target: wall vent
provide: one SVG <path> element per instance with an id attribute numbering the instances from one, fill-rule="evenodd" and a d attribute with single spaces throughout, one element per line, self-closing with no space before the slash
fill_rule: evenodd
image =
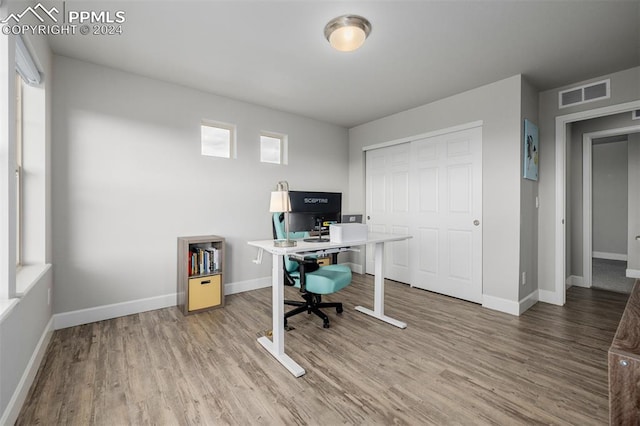
<path id="1" fill-rule="evenodd" d="M 610 79 L 605 80 L 561 91 L 559 94 L 559 109 L 582 104 L 602 99 L 610 98 Z"/>
<path id="2" fill-rule="evenodd" d="M 640 110 L 636 110 L 632 111 L 632 119 L 635 120 L 640 120 Z"/>

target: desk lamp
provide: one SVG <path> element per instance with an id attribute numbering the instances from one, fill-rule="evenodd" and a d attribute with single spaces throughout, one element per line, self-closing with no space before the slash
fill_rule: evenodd
<path id="1" fill-rule="evenodd" d="M 276 191 L 271 192 L 270 212 L 274 213 L 279 212 L 284 212 L 285 218 L 285 232 L 286 238 L 283 240 L 274 240 L 274 246 L 279 247 L 291 247 L 296 246 L 296 242 L 289 239 L 289 213 L 291 209 L 289 194 L 289 187 L 287 181 L 280 181 L 277 185 Z"/>

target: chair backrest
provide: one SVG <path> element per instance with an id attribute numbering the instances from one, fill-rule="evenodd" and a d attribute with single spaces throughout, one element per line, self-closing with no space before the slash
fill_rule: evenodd
<path id="1" fill-rule="evenodd" d="M 272 221 L 273 225 L 273 235 L 275 239 L 286 239 L 285 230 L 284 213 L 273 213 Z M 298 270 L 298 263 L 294 261 L 290 260 L 288 256 L 284 256 L 284 266 L 288 273 L 294 272 Z M 289 238 L 294 239 L 305 238 L 309 236 L 308 232 L 289 232 Z"/>

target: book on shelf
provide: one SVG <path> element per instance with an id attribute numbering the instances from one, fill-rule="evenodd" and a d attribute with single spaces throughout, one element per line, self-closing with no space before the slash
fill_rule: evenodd
<path id="1" fill-rule="evenodd" d="M 220 270 L 220 250 L 215 247 L 195 247 L 190 249 L 189 264 L 188 263 L 189 276 L 208 274 L 213 273 Z"/>

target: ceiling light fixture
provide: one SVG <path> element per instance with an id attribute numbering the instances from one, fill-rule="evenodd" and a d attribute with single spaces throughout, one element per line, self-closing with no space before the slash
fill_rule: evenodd
<path id="1" fill-rule="evenodd" d="M 366 18 L 356 15 L 343 15 L 333 19 L 325 26 L 324 31 L 325 36 L 333 48 L 339 51 L 348 52 L 358 49 L 364 42 L 370 33 L 372 28 L 370 23 Z"/>

